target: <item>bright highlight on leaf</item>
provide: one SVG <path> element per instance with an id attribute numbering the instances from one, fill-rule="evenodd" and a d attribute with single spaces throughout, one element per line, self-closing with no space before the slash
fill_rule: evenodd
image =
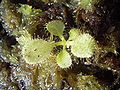
<path id="1" fill-rule="evenodd" d="M 59 20 L 55 20 L 50 22 L 46 25 L 47 30 L 52 34 L 56 36 L 60 36 L 59 37 L 63 36 L 63 33 L 65 26 L 63 22 Z"/>
<path id="2" fill-rule="evenodd" d="M 79 34 L 79 29 L 74 29 L 76 28 L 72 29 L 71 29 L 69 33 L 69 40 L 73 40 L 76 39 L 77 36 L 78 38 Z"/>
<path id="3" fill-rule="evenodd" d="M 34 39 L 30 41 L 25 44 L 22 50 L 22 53 L 23 57 L 27 63 L 32 64 L 42 63 L 43 62 L 48 59 L 51 52 L 54 46 L 52 43 L 45 41 L 41 39 Z"/>
<path id="4" fill-rule="evenodd" d="M 71 66 L 72 62 L 71 58 L 69 54 L 66 50 L 62 50 L 57 56 L 57 58 L 56 58 L 58 66 L 60 66 L 62 68 L 67 68 Z"/>
<path id="5" fill-rule="evenodd" d="M 88 58 L 92 56 L 94 54 L 96 46 L 96 42 L 92 36 L 88 34 L 87 34 L 83 33 L 85 34 L 80 34 L 77 38 L 76 36 L 76 40 L 75 38 L 71 45 L 71 52 L 76 56 L 82 58 Z"/>

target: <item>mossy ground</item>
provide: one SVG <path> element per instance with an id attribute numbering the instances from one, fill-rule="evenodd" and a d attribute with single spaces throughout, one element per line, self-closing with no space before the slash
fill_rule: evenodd
<path id="1" fill-rule="evenodd" d="M 0 22 L 1 27 L 0 34 L 0 73 L 0 89 L 5 90 L 16 90 L 27 89 L 31 90 L 42 89 L 69 89 L 71 88 L 81 90 L 79 89 L 89 90 L 94 88 L 94 90 L 101 88 L 108 90 L 116 90 L 120 89 L 120 50 L 120 44 L 119 46 L 120 40 L 120 17 L 119 19 L 120 11 L 120 0 L 101 0 L 93 7 L 92 11 L 87 12 L 79 7 L 74 3 L 70 0 L 60 0 L 58 3 L 57 0 L 54 2 L 50 0 L 36 0 L 2 0 L 0 10 L 1 14 L 0 16 L 1 24 Z M 72 66 L 67 69 L 62 69 L 57 66 L 55 59 L 56 55 L 52 55 L 49 60 L 44 62 L 45 63 L 33 65 L 27 64 L 20 53 L 21 51 L 21 47 L 17 41 L 17 40 L 21 35 L 20 31 L 26 30 L 29 32 L 33 39 L 42 39 L 47 40 L 51 39 L 50 33 L 46 30 L 45 26 L 48 22 L 53 20 L 60 20 L 64 22 L 66 27 L 63 34 L 66 40 L 69 36 L 69 30 L 73 28 L 77 28 L 83 32 L 88 33 L 93 36 L 98 43 L 98 47 L 94 55 L 90 58 L 84 59 L 78 58 L 71 54 L 71 59 L 72 57 L 73 62 Z M 32 15 L 28 17 L 23 16 L 22 14 L 17 11 L 21 4 L 26 4 L 30 5 L 35 9 L 40 9 L 43 13 Z M 60 46 L 54 49 L 52 53 L 56 53 L 62 50 Z M 57 36 L 53 36 L 52 39 L 56 42 L 61 40 Z M 70 52 L 69 48 L 67 52 Z"/>

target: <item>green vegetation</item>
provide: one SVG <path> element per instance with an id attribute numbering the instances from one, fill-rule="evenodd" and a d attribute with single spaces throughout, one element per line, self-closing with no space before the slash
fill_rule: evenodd
<path id="1" fill-rule="evenodd" d="M 47 30 L 51 32 L 49 33 L 53 33 L 52 34 L 60 37 L 62 41 L 58 42 L 56 42 L 56 45 L 63 45 L 63 51 L 60 52 L 60 54 L 58 54 L 57 59 L 57 64 L 62 68 L 66 68 L 64 67 L 69 68 L 67 67 L 71 66 L 72 62 L 70 58 L 70 56 L 68 52 L 67 52 L 65 48 L 71 46 L 71 51 L 75 57 L 76 56 L 82 58 L 88 58 L 92 56 L 94 54 L 96 46 L 96 42 L 92 36 L 88 34 L 82 33 L 84 34 L 80 33 L 79 34 L 79 29 L 71 29 L 69 35 L 70 33 L 69 39 L 66 41 L 64 38 L 63 34 L 64 26 L 61 21 L 51 21 L 53 22 L 49 22 L 46 27 L 47 27 Z"/>
<path id="2" fill-rule="evenodd" d="M 56 21 L 52 21 L 47 24 L 46 27 L 48 31 L 52 34 L 56 36 L 62 37 L 63 35 L 64 27 L 65 29 L 64 23 L 60 22 L 62 21 L 57 20 Z"/>
<path id="3" fill-rule="evenodd" d="M 87 11 L 91 11 L 96 3 L 99 1 L 97 0 L 80 0 L 80 7 Z"/>
<path id="4" fill-rule="evenodd" d="M 77 82 L 77 87 L 78 89 L 89 90 L 109 90 L 107 87 L 103 86 L 101 86 L 99 82 L 98 83 L 98 79 L 97 81 L 96 78 L 94 76 L 90 75 L 86 75 L 78 74 L 77 76 L 78 84 Z"/>
<path id="5" fill-rule="evenodd" d="M 62 50 L 57 56 L 56 61 L 57 59 L 57 64 L 62 68 L 67 68 L 71 66 L 72 62 L 71 58 L 69 54 L 66 50 Z"/>
<path id="6" fill-rule="evenodd" d="M 115 3 L 114 4 L 108 0 L 21 0 L 2 0 L 0 7 L 0 21 L 2 22 L 1 26 L 3 26 L 2 30 L 0 30 L 0 76 L 1 80 L 0 83 L 3 83 L 1 87 L 12 90 L 14 89 L 17 90 L 21 89 L 30 90 L 34 90 L 41 89 L 45 90 L 47 89 L 51 90 L 58 89 L 62 90 L 66 89 L 81 90 L 81 89 L 86 90 L 107 90 L 114 89 L 119 86 L 120 78 L 119 69 L 120 71 L 120 64 L 119 60 L 120 56 L 120 34 L 119 30 L 120 28 L 118 22 L 120 21 L 114 13 L 118 9 Z M 115 6 L 111 11 L 111 5 Z"/>
<path id="7" fill-rule="evenodd" d="M 58 66 L 60 66 L 62 68 L 69 68 L 71 66 L 72 62 L 71 56 L 67 50 L 67 48 L 71 47 L 71 51 L 74 56 L 82 58 L 88 58 L 92 56 L 94 54 L 96 46 L 96 42 L 92 36 L 88 34 L 77 33 L 79 32 L 79 29 L 71 29 L 69 35 L 70 33 L 69 39 L 66 41 L 63 35 L 63 33 L 65 26 L 63 22 L 58 20 L 56 20 L 49 22 L 46 26 L 47 30 L 52 34 L 50 35 L 60 36 L 58 37 L 62 40 L 58 42 L 48 41 L 46 41 L 42 39 L 31 39 L 31 36 L 26 32 L 22 33 L 23 35 L 17 39 L 19 43 L 19 44 L 23 45 L 22 48 L 22 55 L 26 62 L 30 64 L 35 64 L 44 62 L 49 56 L 55 46 L 63 46 L 63 50 L 60 51 L 57 56 L 56 59 Z"/>
<path id="8" fill-rule="evenodd" d="M 71 41 L 71 52 L 76 56 L 82 58 L 88 58 L 90 57 L 94 54 L 95 50 L 96 46 L 97 48 L 96 43 L 96 42 L 92 36 L 88 34 L 84 33 L 82 34 L 78 35 L 80 36 L 75 37 L 75 39 L 73 39 L 72 43 Z"/>
<path id="9" fill-rule="evenodd" d="M 78 7 L 80 7 L 80 9 L 82 9 L 86 11 L 86 12 L 94 10 L 93 9 L 95 4 L 96 4 L 101 0 L 73 0 L 70 2 Z"/>
<path id="10" fill-rule="evenodd" d="M 40 16 L 44 15 L 44 11 L 43 13 L 41 9 L 38 9 L 32 8 L 32 6 L 25 4 L 21 4 L 19 8 L 18 7 L 17 11 L 21 16 L 21 23 L 19 28 L 17 28 L 17 31 L 26 30 L 32 35 L 33 35 L 36 29 L 36 26 L 40 24 L 42 23 L 38 20 L 39 21 L 36 21 L 39 17 Z M 19 32 L 18 33 L 19 35 Z"/>
<path id="11" fill-rule="evenodd" d="M 43 13 L 42 10 L 38 9 L 36 9 L 32 8 L 32 6 L 25 4 L 21 4 L 21 6 L 18 10 L 18 12 L 22 14 L 23 16 L 30 17 L 30 16 L 33 17 L 30 15 L 34 15 L 34 16 L 38 14 L 42 14 Z"/>
<path id="12" fill-rule="evenodd" d="M 26 5 L 21 5 L 21 6 L 18 10 L 18 12 L 23 13 L 21 14 L 28 16 L 26 15 L 31 15 L 32 11 L 32 6 Z"/>
<path id="13" fill-rule="evenodd" d="M 52 43 L 50 43 L 41 39 L 33 39 L 35 40 L 31 40 L 24 45 L 22 51 L 23 58 L 24 58 L 27 63 L 31 64 L 35 64 L 44 62 L 49 56 L 53 48 L 53 47 Z"/>

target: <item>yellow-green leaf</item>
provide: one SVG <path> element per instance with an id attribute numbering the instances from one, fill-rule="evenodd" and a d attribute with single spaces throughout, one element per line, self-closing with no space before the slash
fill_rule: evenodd
<path id="1" fill-rule="evenodd" d="M 56 60 L 57 58 L 57 63 L 59 67 L 64 68 L 69 68 L 71 66 L 72 62 L 71 58 L 69 54 L 66 50 L 63 50 L 58 54 Z"/>
<path id="2" fill-rule="evenodd" d="M 85 34 L 85 33 L 80 35 L 75 39 L 74 40 L 71 45 L 71 52 L 76 56 L 82 58 L 88 58 L 92 56 L 94 54 L 96 46 L 96 41 L 95 40 L 91 35 L 87 34 Z"/>
<path id="3" fill-rule="evenodd" d="M 47 30 L 52 34 L 56 36 L 60 36 L 59 37 L 63 36 L 63 33 L 65 26 L 63 22 L 59 20 L 55 20 L 50 22 L 46 25 Z"/>
<path id="4" fill-rule="evenodd" d="M 22 54 L 24 59 L 26 62 L 26 63 L 33 64 L 42 63 L 49 58 L 51 52 L 54 46 L 52 43 L 45 41 L 41 39 L 35 39 L 33 40 L 32 40 L 26 43 L 23 48 L 22 50 Z"/>

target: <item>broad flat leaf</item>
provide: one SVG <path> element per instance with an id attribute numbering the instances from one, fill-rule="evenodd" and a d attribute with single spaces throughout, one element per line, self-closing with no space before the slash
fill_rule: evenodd
<path id="1" fill-rule="evenodd" d="M 35 64 L 44 62 L 48 57 L 49 59 L 49 56 L 54 46 L 53 44 L 48 42 L 41 39 L 34 39 L 30 41 L 25 44 L 22 50 L 22 53 L 23 57 L 27 63 L 31 64 Z"/>
<path id="2" fill-rule="evenodd" d="M 69 68 L 71 66 L 72 62 L 71 58 L 69 54 L 66 50 L 63 50 L 58 54 L 56 60 L 57 58 L 57 62 L 58 66 L 60 66 L 62 68 Z"/>
<path id="3" fill-rule="evenodd" d="M 46 25 L 47 30 L 52 34 L 56 36 L 60 36 L 59 37 L 63 36 L 63 33 L 65 26 L 63 22 L 59 20 L 55 20 L 50 22 Z"/>
<path id="4" fill-rule="evenodd" d="M 96 46 L 96 42 L 92 36 L 88 34 L 82 34 L 80 35 L 72 42 L 71 47 L 71 52 L 76 56 L 82 58 L 88 58 L 92 56 L 94 54 Z"/>

